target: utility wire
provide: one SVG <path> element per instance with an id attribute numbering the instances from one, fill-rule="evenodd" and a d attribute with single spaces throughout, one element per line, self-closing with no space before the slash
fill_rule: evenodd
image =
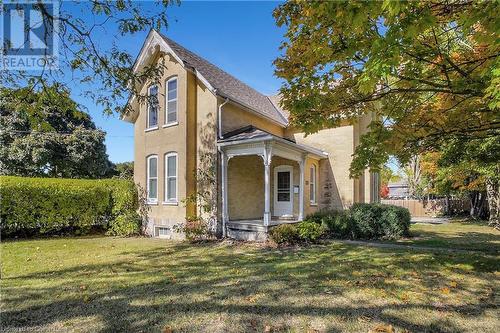
<path id="1" fill-rule="evenodd" d="M 71 135 L 75 133 L 73 132 L 68 132 L 48 131 L 39 131 L 33 130 L 29 131 L 5 129 L 0 129 L 0 132 L 6 132 L 18 134 L 34 134 L 49 135 L 53 134 L 66 135 Z M 118 138 L 132 138 L 135 136 L 125 135 L 111 135 L 105 134 L 105 137 L 109 138 L 113 137 Z"/>

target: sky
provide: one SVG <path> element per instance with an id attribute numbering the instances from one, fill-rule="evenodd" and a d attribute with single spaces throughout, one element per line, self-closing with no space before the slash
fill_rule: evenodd
<path id="1" fill-rule="evenodd" d="M 206 2 L 182 1 L 180 6 L 168 7 L 167 14 L 169 19 L 167 28 L 160 31 L 175 41 L 208 60 L 262 93 L 269 95 L 276 93 L 280 87 L 281 81 L 274 76 L 273 60 L 280 54 L 279 47 L 285 30 L 276 26 L 272 13 L 278 2 L 263 1 L 251 2 Z M 91 99 L 85 98 L 81 92 L 89 87 L 81 88 L 76 83 L 71 86 L 72 96 L 77 102 L 85 106 L 98 127 L 107 132 L 106 139 L 107 152 L 111 161 L 116 162 L 133 161 L 133 125 L 129 123 L 119 120 L 118 115 L 110 116 L 104 115 L 100 106 L 96 106 Z M 142 32 L 131 36 L 127 35 L 120 39 L 120 47 L 127 49 L 134 57 L 138 54 L 148 32 Z M 79 12 L 78 5 L 66 4 L 69 11 Z M 102 36 L 99 40 L 105 44 L 106 36 Z M 150 2 L 145 2 L 145 6 L 154 5 Z"/>

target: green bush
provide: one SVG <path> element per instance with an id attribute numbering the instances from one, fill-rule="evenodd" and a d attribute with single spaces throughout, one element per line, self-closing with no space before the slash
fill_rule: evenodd
<path id="1" fill-rule="evenodd" d="M 350 216 L 352 220 L 354 238 L 371 239 L 395 239 L 409 235 L 409 230 L 411 217 L 409 212 L 406 208 L 389 205 L 379 204 L 369 204 L 359 203 L 353 205 L 350 209 Z"/>
<path id="2" fill-rule="evenodd" d="M 349 210 L 353 225 L 355 238 L 367 239 L 378 238 L 382 237 L 382 222 L 380 218 L 382 211 L 381 207 L 377 204 L 373 204 L 357 203 L 358 204 L 353 204 Z"/>
<path id="3" fill-rule="evenodd" d="M 371 204 L 358 203 L 353 205 L 350 209 L 342 212 L 330 211 L 325 211 L 312 214 L 307 217 L 307 221 L 323 226 L 332 237 L 339 238 L 362 239 L 395 239 L 409 235 L 409 230 L 411 217 L 409 211 L 405 208 L 389 205 L 375 203 Z"/>
<path id="4" fill-rule="evenodd" d="M 320 224 L 316 223 L 312 221 L 303 221 L 299 223 L 298 222 L 297 228 L 299 236 L 302 241 L 309 242 L 313 242 L 317 241 L 320 237 L 324 235 L 325 230 L 323 226 Z"/>
<path id="5" fill-rule="evenodd" d="M 122 227 L 126 220 L 132 221 L 131 214 L 136 212 L 138 205 L 137 191 L 133 182 L 122 180 L 92 180 L 70 179 L 33 178 L 2 176 L 0 180 L 0 224 L 3 234 L 7 236 L 22 234 L 41 234 L 68 231 L 82 234 L 88 232 L 91 227 L 98 226 L 105 228 L 112 228 L 114 234 L 124 234 L 117 231 L 127 229 Z M 135 222 L 140 228 L 140 221 Z"/>
<path id="6" fill-rule="evenodd" d="M 301 241 L 298 229 L 295 224 L 281 224 L 271 229 L 269 233 L 270 238 L 278 245 L 293 245 L 299 243 Z"/>
<path id="7" fill-rule="evenodd" d="M 401 237 L 405 237 L 409 236 L 409 232 L 411 217 L 409 210 L 405 208 L 391 205 L 385 205 L 385 209 L 382 214 L 381 219 L 383 221 L 382 226 L 383 230 L 384 238 L 391 239 L 396 239 Z"/>
<path id="8" fill-rule="evenodd" d="M 354 228 L 353 221 L 350 215 L 349 211 L 344 211 L 346 212 L 337 213 L 330 218 L 325 219 L 325 225 L 328 232 L 333 236 L 339 238 L 353 238 L 353 232 Z"/>
<path id="9" fill-rule="evenodd" d="M 108 226 L 106 234 L 116 236 L 128 236 L 140 234 L 141 230 L 141 218 L 138 213 L 134 211 L 135 212 L 129 212 L 119 215 L 110 222 Z"/>

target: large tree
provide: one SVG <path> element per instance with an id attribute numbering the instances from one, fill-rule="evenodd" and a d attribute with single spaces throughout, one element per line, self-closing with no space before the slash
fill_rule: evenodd
<path id="1" fill-rule="evenodd" d="M 30 3 L 39 14 L 47 31 L 52 30 L 53 24 L 57 25 L 59 32 L 56 37 L 59 45 L 58 66 L 52 67 L 47 66 L 38 71 L 0 70 L 0 80 L 3 86 L 14 88 L 25 87 L 29 81 L 32 87 L 39 88 L 44 82 L 57 83 L 61 85 L 68 85 L 77 83 L 85 96 L 101 106 L 105 113 L 128 113 L 130 109 L 123 109 L 126 99 L 133 95 L 143 104 L 147 98 L 136 89 L 143 82 L 149 80 L 156 82 L 160 79 L 165 68 L 161 62 L 146 67 L 136 74 L 132 68 L 135 58 L 123 41 L 140 32 L 148 31 L 153 28 L 160 29 L 167 26 L 167 12 L 170 5 L 178 5 L 181 0 L 165 0 L 143 1 L 117 0 L 58 1 L 58 12 L 49 9 L 50 2 L 35 0 Z M 51 34 L 46 32 L 41 38 L 47 45 Z M 3 43 L 6 50 L 12 42 L 6 38 Z M 22 10 L 23 3 L 13 4 Z"/>
<path id="2" fill-rule="evenodd" d="M 278 24 L 287 28 L 282 48 L 284 52 L 275 62 L 277 75 L 286 81 L 282 88 L 283 106 L 290 110 L 292 123 L 310 133 L 348 121 L 354 122 L 360 116 L 374 111 L 377 116 L 370 126 L 371 131 L 362 137 L 351 166 L 351 176 L 356 176 L 367 167 L 377 171 L 392 154 L 404 165 L 414 156 L 431 151 L 439 151 L 441 147 L 453 141 L 472 142 L 498 137 L 500 133 L 500 23 L 500 6 L 495 1 L 369 1 L 329 1 L 321 2 L 289 1 L 279 6 L 274 14 Z M 498 180 L 492 179 L 491 199 L 498 200 Z"/>
<path id="3" fill-rule="evenodd" d="M 35 90 L 30 87 L 15 89 L 1 88 L 0 93 L 0 174 L 5 175 L 65 177 L 70 178 L 99 178 L 107 176 L 110 171 L 111 164 L 108 159 L 104 142 L 105 132 L 97 128 L 88 114 L 79 110 L 78 105 L 69 96 L 69 92 L 58 85 L 54 85 Z"/>

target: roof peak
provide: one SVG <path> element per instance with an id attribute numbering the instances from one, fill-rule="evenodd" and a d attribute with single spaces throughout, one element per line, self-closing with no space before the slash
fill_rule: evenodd
<path id="1" fill-rule="evenodd" d="M 189 50 L 170 38 L 155 30 L 159 34 L 172 50 L 185 64 L 194 68 L 202 75 L 221 97 L 228 98 L 233 101 L 250 109 L 256 113 L 275 122 L 284 127 L 288 125 L 287 118 L 282 110 L 276 106 L 274 102 L 267 96 L 261 93 L 247 84 L 195 53 Z"/>

